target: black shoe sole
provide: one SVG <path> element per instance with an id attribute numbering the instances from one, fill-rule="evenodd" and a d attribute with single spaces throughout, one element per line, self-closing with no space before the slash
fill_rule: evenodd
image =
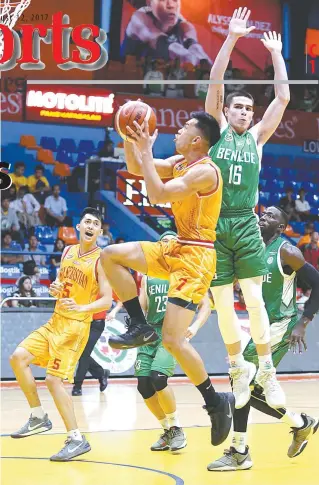
<path id="1" fill-rule="evenodd" d="M 119 336 L 120 337 L 110 337 L 108 342 L 111 347 L 117 349 L 126 349 L 135 348 L 152 344 L 157 341 L 159 340 L 159 338 L 154 330 L 154 334 L 149 338 L 148 338 L 146 342 L 142 337 L 138 337 L 138 339 L 134 341 L 130 340 L 125 340 L 125 333 L 123 337 Z"/>
<path id="2" fill-rule="evenodd" d="M 231 393 L 226 393 L 228 396 L 227 403 L 229 404 L 228 409 L 225 409 L 224 417 L 224 421 L 223 426 L 219 425 L 220 431 L 217 435 L 216 430 L 212 428 L 211 431 L 211 444 L 214 446 L 218 446 L 224 442 L 227 438 L 229 434 L 231 428 L 233 415 L 235 407 L 235 396 Z M 227 413 L 230 410 L 231 417 L 228 416 Z"/>

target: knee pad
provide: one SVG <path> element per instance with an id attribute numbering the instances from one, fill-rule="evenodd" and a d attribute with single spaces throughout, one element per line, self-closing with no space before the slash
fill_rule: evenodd
<path id="1" fill-rule="evenodd" d="M 142 376 L 138 377 L 138 384 L 137 388 L 139 393 L 142 395 L 143 399 L 148 399 L 152 397 L 155 393 L 156 392 L 153 386 L 151 377 L 145 376 Z"/>
<path id="2" fill-rule="evenodd" d="M 156 391 L 161 391 L 167 387 L 167 382 L 168 376 L 165 375 L 157 371 L 151 371 L 151 378 L 152 384 Z"/>

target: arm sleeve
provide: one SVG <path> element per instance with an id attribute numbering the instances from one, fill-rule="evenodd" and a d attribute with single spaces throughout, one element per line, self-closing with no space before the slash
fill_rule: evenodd
<path id="1" fill-rule="evenodd" d="M 311 288 L 311 294 L 309 300 L 305 304 L 303 316 L 312 320 L 314 316 L 319 310 L 319 273 L 313 266 L 308 263 L 304 263 L 306 264 L 300 268 L 296 273 L 297 275 L 302 281 L 307 283 Z"/>

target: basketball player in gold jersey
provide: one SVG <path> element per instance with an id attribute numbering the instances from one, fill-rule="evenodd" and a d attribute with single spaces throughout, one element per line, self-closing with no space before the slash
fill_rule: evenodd
<path id="1" fill-rule="evenodd" d="M 153 160 L 152 147 L 156 137 L 149 136 L 148 123 L 144 122 L 143 129 L 136 123 L 136 132 L 128 128 L 132 143 L 125 142 L 126 157 L 128 170 L 135 175 L 143 175 L 146 185 L 149 198 L 152 204 L 170 202 L 177 226 L 178 238 L 167 242 L 133 242 L 110 246 L 102 250 L 101 263 L 113 288 L 130 316 L 130 322 L 127 334 L 109 338 L 110 346 L 117 348 L 131 348 L 149 344 L 157 340 L 156 331 L 147 324 L 137 296 L 136 284 L 127 268 L 131 268 L 143 274 L 169 281 L 168 302 L 163 324 L 163 345 L 173 355 L 192 382 L 202 394 L 212 423 L 211 441 L 213 445 L 218 445 L 226 439 L 231 425 L 234 396 L 230 393 L 216 393 L 211 383 L 201 358 L 192 346 L 185 338 L 185 334 L 192 320 L 197 306 L 206 294 L 215 271 L 216 259 L 214 247 L 215 229 L 220 211 L 222 195 L 222 181 L 219 170 L 206 153 L 219 139 L 219 128 L 215 119 L 207 113 L 198 112 L 180 129 L 175 139 L 178 155 L 165 160 Z M 172 179 L 164 183 L 161 179 Z"/>
<path id="2" fill-rule="evenodd" d="M 78 428 L 75 416 L 72 400 L 63 386 L 63 380 L 67 379 L 72 383 L 75 367 L 87 343 L 93 313 L 110 308 L 112 299 L 111 289 L 100 263 L 100 256 L 101 250 L 96 246 L 97 237 L 102 234 L 101 225 L 101 215 L 96 209 L 88 207 L 84 210 L 77 228 L 80 234 L 80 244 L 66 247 L 62 255 L 60 271 L 56 280 L 50 286 L 50 294 L 58 299 L 52 316 L 48 322 L 33 332 L 19 344 L 11 357 L 10 362 L 18 382 L 28 401 L 31 411 L 31 415 L 27 423 L 19 430 L 11 435 L 12 438 L 21 438 L 44 432 L 52 428 L 52 423 L 44 412 L 38 395 L 35 381 L 30 368 L 30 363 L 46 368 L 46 383 L 66 427 L 68 435 L 65 445 L 60 452 L 50 458 L 51 461 L 68 461 L 73 458 L 87 452 L 91 449 L 89 444 Z M 98 292 L 102 297 L 96 300 Z"/>

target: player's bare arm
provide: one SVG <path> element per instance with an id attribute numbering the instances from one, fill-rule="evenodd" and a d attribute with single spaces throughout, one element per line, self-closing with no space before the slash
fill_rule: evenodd
<path id="1" fill-rule="evenodd" d="M 198 306 L 198 312 L 196 317 L 194 321 L 189 327 L 186 332 L 185 337 L 189 339 L 193 338 L 201 327 L 206 323 L 211 313 L 211 309 L 210 300 L 208 293 L 204 296 L 204 297 L 200 302 Z"/>
<path id="2" fill-rule="evenodd" d="M 278 84 L 275 88 L 275 98 L 268 107 L 261 121 L 254 126 L 251 131 L 254 135 L 258 145 L 262 145 L 266 143 L 278 127 L 282 119 L 285 110 L 290 100 L 290 96 L 289 83 L 285 84 Z M 274 70 L 274 80 L 288 80 L 287 72 L 284 60 L 282 54 L 282 48 L 281 35 L 274 32 L 264 33 L 264 39 L 261 40 L 266 48 L 271 53 Z"/>
<path id="3" fill-rule="evenodd" d="M 125 158 L 127 165 L 128 171 L 134 175 L 139 176 L 143 176 L 142 164 L 141 155 L 139 151 L 136 147 L 134 141 L 134 131 L 129 127 L 127 127 L 128 132 L 131 134 L 133 143 L 130 141 L 124 141 Z M 163 179 L 171 178 L 173 175 L 173 168 L 175 164 L 183 158 L 181 155 L 178 155 L 167 158 L 169 159 L 154 159 L 155 166 L 158 174 Z M 157 129 L 151 138 L 153 146 L 158 134 Z"/>
<path id="4" fill-rule="evenodd" d="M 189 169 L 185 175 L 176 179 L 163 183 L 156 169 L 152 153 L 152 142 L 149 133 L 148 122 L 145 120 L 143 129 L 139 124 L 135 122 L 136 132 L 131 135 L 141 154 L 143 176 L 146 183 L 147 190 L 149 199 L 152 204 L 180 201 L 187 197 L 196 193 L 206 193 L 216 190 L 219 182 L 217 171 L 211 165 L 201 166 L 195 166 Z"/>
<path id="5" fill-rule="evenodd" d="M 283 268 L 288 267 L 297 273 L 299 279 L 308 284 L 311 288 L 311 296 L 305 305 L 303 314 L 294 328 L 289 340 L 289 349 L 296 353 L 298 346 L 298 352 L 302 354 L 303 348 L 307 351 L 306 339 L 305 341 L 306 328 L 307 326 L 319 309 L 319 272 L 312 266 L 306 262 L 301 252 L 298 248 L 288 243 L 282 246 L 280 254 Z"/>
<path id="6" fill-rule="evenodd" d="M 223 79 L 230 59 L 231 54 L 236 43 L 239 38 L 248 34 L 256 28 L 253 26 L 247 28 L 247 22 L 250 16 L 251 11 L 245 7 L 243 8 L 240 7 L 234 11 L 232 18 L 229 25 L 229 33 L 216 58 L 211 70 L 210 79 L 216 81 Z M 224 87 L 223 82 L 219 84 L 210 84 L 208 91 L 205 104 L 205 110 L 217 120 L 222 131 L 226 127 L 227 123 L 226 119 L 223 113 L 224 93 Z"/>
<path id="7" fill-rule="evenodd" d="M 148 309 L 148 299 L 146 289 L 146 276 L 143 276 L 141 283 L 139 298 L 139 301 L 144 314 L 146 314 Z"/>
<path id="8" fill-rule="evenodd" d="M 60 301 L 63 306 L 68 310 L 76 312 L 90 312 L 95 313 L 100 311 L 107 310 L 111 307 L 112 303 L 112 290 L 99 261 L 97 270 L 98 278 L 99 290 L 100 298 L 93 302 L 85 305 L 78 305 L 73 298 L 62 298 Z"/>

